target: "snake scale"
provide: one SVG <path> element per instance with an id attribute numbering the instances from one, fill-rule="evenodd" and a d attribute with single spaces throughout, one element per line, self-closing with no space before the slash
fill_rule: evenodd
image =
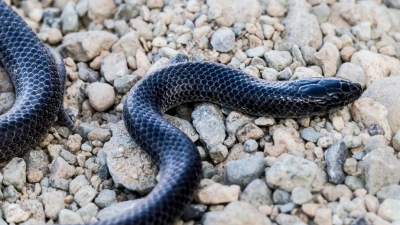
<path id="1" fill-rule="evenodd" d="M 161 175 L 158 183 L 148 196 L 116 218 L 99 222 L 95 224 L 118 224 L 122 225 L 133 224 L 159 225 L 172 223 L 179 218 L 191 202 L 202 175 L 201 160 L 196 146 L 185 134 L 165 120 L 162 114 L 166 110 L 183 103 L 194 101 L 205 101 L 214 102 L 248 114 L 277 117 L 301 117 L 322 114 L 346 105 L 360 97 L 362 90 L 359 84 L 332 78 L 277 82 L 270 82 L 250 76 L 238 70 L 219 64 L 208 62 L 182 62 L 178 55 L 170 65 L 147 76 L 137 83 L 128 94 L 124 107 L 123 116 L 128 132 L 139 145 L 152 156 L 159 168 Z M 54 122 L 57 116 L 73 129 L 73 125 L 62 108 L 63 88 L 65 73 L 61 59 L 54 56 L 40 41 L 27 25 L 5 2 L 0 1 L 0 60 L 11 77 L 16 93 L 16 101 L 11 110 L 0 116 L 0 161 L 5 161 L 15 156 L 23 154 L 47 132 Z"/>

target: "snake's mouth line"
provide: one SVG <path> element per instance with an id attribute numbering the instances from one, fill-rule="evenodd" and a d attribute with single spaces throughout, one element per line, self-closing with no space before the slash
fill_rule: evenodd
<path id="1" fill-rule="evenodd" d="M 316 0 L 276 1 L 242 0 L 139 0 L 5 1 L 0 0 L 0 61 L 10 78 L 0 75 L 0 224 L 43 224 L 47 223 L 112 225 L 231 224 L 384 224 L 399 221 L 400 202 L 398 198 L 400 161 L 393 150 L 400 151 L 400 133 L 395 129 L 400 80 L 395 76 L 400 70 L 400 6 L 393 1 L 330 1 L 326 3 Z"/>

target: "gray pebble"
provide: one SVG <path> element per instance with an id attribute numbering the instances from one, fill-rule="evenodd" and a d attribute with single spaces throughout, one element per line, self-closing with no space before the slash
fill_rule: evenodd
<path id="1" fill-rule="evenodd" d="M 226 182 L 230 184 L 237 184 L 243 188 L 247 186 L 250 182 L 260 177 L 264 170 L 264 160 L 262 156 L 256 154 L 256 155 L 246 158 L 242 158 L 237 160 L 231 161 L 226 164 L 225 169 Z"/>
<path id="2" fill-rule="evenodd" d="M 95 202 L 98 207 L 102 209 L 103 208 L 107 207 L 117 202 L 116 194 L 114 190 L 110 190 L 106 189 L 104 191 L 103 189 L 95 199 Z"/>
<path id="3" fill-rule="evenodd" d="M 227 52 L 233 49 L 235 44 L 235 35 L 233 31 L 229 28 L 227 27 L 223 27 L 219 29 L 213 34 L 213 35 L 211 39 L 211 44 L 213 47 L 215 49 L 220 52 Z"/>
<path id="4" fill-rule="evenodd" d="M 264 57 L 269 67 L 271 67 L 277 70 L 278 71 L 280 71 L 284 69 L 292 63 L 292 57 L 290 53 L 286 51 L 279 51 L 271 50 L 273 51 L 269 51 L 264 54 Z"/>
<path id="5" fill-rule="evenodd" d="M 287 213 L 292 211 L 296 206 L 296 204 L 292 202 L 289 202 L 285 204 L 279 206 L 279 211 L 282 213 Z"/>
<path id="6" fill-rule="evenodd" d="M 83 222 L 83 221 L 80 215 L 77 213 L 67 209 L 62 209 L 59 214 L 59 223 L 62 224 L 82 224 Z"/>
<path id="7" fill-rule="evenodd" d="M 288 80 L 292 77 L 293 73 L 292 75 L 292 70 L 289 68 L 285 68 L 285 69 L 279 72 L 278 71 L 277 78 L 277 79 L 281 81 L 282 80 Z"/>
<path id="8" fill-rule="evenodd" d="M 217 170 L 216 172 L 215 168 L 209 167 L 207 167 L 203 169 L 203 177 L 207 179 L 209 179 L 213 177 L 213 176 L 217 174 Z"/>
<path id="9" fill-rule="evenodd" d="M 305 128 L 300 131 L 300 133 L 301 137 L 306 140 L 312 142 L 316 143 L 317 142 L 319 138 L 323 136 L 324 135 L 314 130 L 316 129 L 313 128 Z"/>
<path id="10" fill-rule="evenodd" d="M 387 147 L 386 142 L 386 140 L 384 136 L 382 135 L 377 135 L 370 137 L 365 143 L 365 154 L 366 154 L 376 149 L 381 148 Z"/>
<path id="11" fill-rule="evenodd" d="M 255 179 L 250 183 L 247 186 L 240 195 L 240 199 L 241 201 L 245 201 L 255 206 L 266 205 L 271 205 L 272 203 L 272 192 L 263 180 L 259 179 Z"/>
<path id="12" fill-rule="evenodd" d="M 343 170 L 343 166 L 345 162 L 348 152 L 348 150 L 344 142 L 338 142 L 336 143 L 331 145 L 325 152 L 325 158 L 327 165 L 327 170 L 329 182 L 331 182 L 335 184 L 341 184 L 344 182 L 345 178 L 345 174 Z"/>
<path id="13" fill-rule="evenodd" d="M 394 136 L 392 140 L 392 143 L 393 147 L 396 151 L 400 151 L 400 129 Z"/>
<path id="14" fill-rule="evenodd" d="M 368 128 L 368 132 L 371 136 L 380 135 L 384 135 L 385 133 L 384 129 L 378 124 L 376 123 L 372 123 Z"/>
<path id="15" fill-rule="evenodd" d="M 228 150 L 226 146 L 220 143 L 210 149 L 209 151 L 209 155 L 214 164 L 216 164 L 225 160 L 225 159 L 228 154 Z"/>
<path id="16" fill-rule="evenodd" d="M 247 139 L 249 140 L 246 140 L 243 147 L 244 147 L 244 151 L 251 153 L 252 152 L 256 151 L 258 148 L 258 144 L 255 140 L 251 139 Z"/>
<path id="17" fill-rule="evenodd" d="M 72 165 L 76 163 L 76 159 L 77 160 L 75 155 L 69 151 L 62 149 L 60 153 L 60 155 L 68 164 Z"/>
<path id="18" fill-rule="evenodd" d="M 270 81 L 276 81 L 277 79 L 277 77 L 278 71 L 273 68 L 265 68 L 262 73 L 262 78 Z"/>
<path id="19" fill-rule="evenodd" d="M 258 46 L 258 47 L 251 48 L 247 50 L 246 51 L 246 55 L 249 57 L 259 57 L 263 56 L 266 51 L 266 47 L 262 46 Z"/>
<path id="20" fill-rule="evenodd" d="M 347 135 L 343 138 L 343 141 L 345 144 L 347 148 L 356 148 L 361 146 L 362 145 L 362 141 L 360 137 L 359 136 Z"/>
<path id="21" fill-rule="evenodd" d="M 97 194 L 97 192 L 94 188 L 89 185 L 86 185 L 82 187 L 75 193 L 74 198 L 74 200 L 78 205 L 82 207 L 83 206 L 90 203 L 94 199 Z"/>
<path id="22" fill-rule="evenodd" d="M 347 176 L 345 180 L 345 185 L 349 187 L 352 191 L 354 191 L 358 189 L 362 189 L 366 187 L 365 186 L 364 181 L 357 177 L 353 176 Z"/>
<path id="23" fill-rule="evenodd" d="M 377 198 L 378 196 L 379 201 L 382 201 L 386 199 L 400 199 L 400 185 L 396 184 L 390 184 L 392 185 L 385 186 L 380 189 L 376 194 Z"/>
<path id="24" fill-rule="evenodd" d="M 306 64 L 312 65 L 315 64 L 316 60 L 314 56 L 315 52 L 316 54 L 316 49 L 313 48 L 308 46 L 302 46 L 300 49 L 301 52 L 304 60 Z"/>
<path id="25" fill-rule="evenodd" d="M 122 93 L 123 94 L 128 92 L 135 84 L 139 79 L 137 75 L 126 75 L 119 77 L 114 80 L 114 84 L 113 84 L 118 93 Z"/>
<path id="26" fill-rule="evenodd" d="M 75 10 L 75 3 L 71 1 L 69 1 L 65 6 L 61 15 L 62 27 L 62 33 L 65 34 L 78 31 L 79 25 L 78 19 L 78 15 L 76 11 Z"/>
<path id="27" fill-rule="evenodd" d="M 281 205 L 290 202 L 290 193 L 287 192 L 283 190 L 279 189 L 278 189 L 274 191 L 272 197 L 274 205 L 275 204 Z"/>
<path id="28" fill-rule="evenodd" d="M 5 200 L 12 203 L 17 201 L 17 200 L 19 197 L 19 195 L 17 191 L 13 185 L 10 185 L 6 186 L 3 190 L 3 196 L 4 200 Z"/>
<path id="29" fill-rule="evenodd" d="M 328 5 L 326 3 L 322 3 L 320 4 L 315 6 L 311 8 L 310 13 L 314 14 L 317 18 L 317 19 L 320 24 L 326 22 L 328 18 L 330 13 L 330 9 Z"/>
<path id="30" fill-rule="evenodd" d="M 296 187 L 292 190 L 291 195 L 291 200 L 296 204 L 301 205 L 311 200 L 313 197 L 311 193 L 307 188 L 300 187 Z"/>
<path id="31" fill-rule="evenodd" d="M 14 157 L 10 162 L 9 161 L 3 169 L 3 182 L 2 182 L 4 185 L 13 186 L 17 189 L 20 190 L 25 186 L 26 182 L 26 165 L 25 161 L 21 158 Z"/>

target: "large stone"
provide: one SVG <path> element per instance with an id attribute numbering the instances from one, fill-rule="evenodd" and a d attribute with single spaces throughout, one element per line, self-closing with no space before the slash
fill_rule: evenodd
<path id="1" fill-rule="evenodd" d="M 204 225 L 216 225 L 237 224 L 249 224 L 266 225 L 270 225 L 271 221 L 264 215 L 253 206 L 246 202 L 238 201 L 229 204 L 221 211 L 217 211 L 209 212 L 205 214 L 202 221 Z"/>
<path id="2" fill-rule="evenodd" d="M 367 90 L 365 90 L 362 96 L 363 97 L 369 98 L 373 99 L 383 105 L 386 109 L 388 113 L 388 119 L 389 125 L 393 133 L 397 133 L 400 129 L 400 98 L 397 96 L 400 96 L 400 76 L 394 76 L 378 80 L 370 85 Z"/>
<path id="3" fill-rule="evenodd" d="M 366 78 L 366 86 L 368 87 L 375 81 L 389 76 L 396 75 L 400 75 L 400 60 L 392 57 L 377 53 L 367 50 L 362 50 L 353 54 L 351 59 L 351 63 L 357 64 L 361 66 L 365 72 Z"/>
<path id="4" fill-rule="evenodd" d="M 64 37 L 63 42 L 61 46 L 61 53 L 64 58 L 70 57 L 76 61 L 86 62 L 91 60 L 97 56 L 99 56 L 102 50 L 109 50 L 112 45 L 118 40 L 118 37 L 109 32 L 103 31 L 89 31 L 85 32 L 72 33 L 68 34 Z"/>
<path id="5" fill-rule="evenodd" d="M 241 0 L 233 0 L 229 1 L 223 0 L 207 0 L 207 5 L 209 6 L 208 15 L 208 19 L 214 19 L 221 26 L 231 26 L 235 23 L 239 22 L 246 23 L 250 22 L 252 18 L 259 18 L 261 14 L 261 9 L 259 1 L 255 0 L 249 0 L 245 1 Z"/>
<path id="6" fill-rule="evenodd" d="M 394 152 L 386 148 L 379 148 L 368 153 L 363 159 L 365 167 L 365 175 L 366 187 L 370 194 L 374 194 L 380 189 L 385 186 L 392 184 L 398 184 L 400 180 L 400 173 L 398 172 L 400 169 L 400 162 L 393 153 Z"/>
<path id="7" fill-rule="evenodd" d="M 285 26 L 285 40 L 294 43 L 300 47 L 305 46 L 309 46 L 319 50 L 322 44 L 322 35 L 317 18 L 315 15 L 309 13 L 310 5 L 304 0 L 299 0 L 295 1 L 292 1 L 289 6 L 288 13 L 287 17 L 282 21 Z"/>

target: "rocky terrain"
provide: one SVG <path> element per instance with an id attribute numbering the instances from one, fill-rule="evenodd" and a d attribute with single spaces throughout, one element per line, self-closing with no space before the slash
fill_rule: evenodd
<path id="1" fill-rule="evenodd" d="M 351 105 L 325 115 L 298 119 L 282 119 L 250 116 L 212 103 L 192 103 L 179 106 L 167 112 L 165 118 L 186 133 L 197 146 L 203 161 L 203 180 L 192 204 L 175 225 L 262 224 L 314 224 L 329 225 L 400 224 L 400 75 L 400 36 L 400 0 L 187 0 L 10 0 L 13 6 L 43 42 L 57 49 L 64 57 L 68 77 L 63 105 L 73 118 L 77 127 L 76 134 L 57 122 L 41 142 L 25 155 L 0 165 L 0 224 L 17 224 L 88 223 L 115 216 L 135 204 L 136 199 L 146 195 L 155 185 L 158 172 L 151 158 L 132 141 L 123 125 L 122 110 L 126 94 L 137 81 L 166 64 L 170 58 L 178 53 L 185 53 L 192 61 L 212 61 L 228 65 L 262 79 L 274 81 L 293 80 L 314 77 L 336 77 L 360 83 L 365 90 L 362 97 Z M 15 96 L 8 75 L 3 71 L 0 75 L 0 112 L 4 113 L 11 107 Z"/>

